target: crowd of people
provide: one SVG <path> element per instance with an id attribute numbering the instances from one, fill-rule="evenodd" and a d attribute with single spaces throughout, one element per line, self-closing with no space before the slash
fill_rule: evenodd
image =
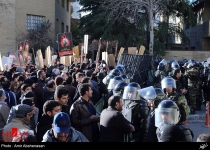
<path id="1" fill-rule="evenodd" d="M 131 142 L 192 142 L 194 137 L 193 133 L 185 123 L 188 115 L 195 112 L 195 106 L 194 99 L 188 99 L 186 96 L 190 88 L 184 88 L 179 79 L 182 70 L 180 66 L 171 69 L 172 75 L 169 74 L 164 76 L 165 69 L 160 70 L 160 66 L 167 66 L 163 59 L 158 66 L 159 71 L 155 75 L 155 85 L 143 88 L 140 87 L 139 83 L 131 81 L 132 72 L 127 66 L 119 65 L 115 67 L 107 65 L 105 61 L 93 62 L 91 59 L 81 64 L 75 59 L 73 63 L 69 65 L 61 64 L 52 64 L 50 67 L 38 68 L 31 62 L 23 68 L 12 65 L 10 69 L 6 65 L 4 71 L 0 71 L 0 141 L 5 142 L 125 142 L 125 136 Z M 103 109 L 100 113 L 96 108 L 96 104 L 103 100 Z M 208 134 L 203 134 L 197 140 L 202 142 L 209 139 Z M 195 94 L 193 90 L 188 97 L 193 97 Z M 160 72 L 161 80 L 157 79 Z M 17 129 L 12 135 L 7 133 L 12 132 Z"/>

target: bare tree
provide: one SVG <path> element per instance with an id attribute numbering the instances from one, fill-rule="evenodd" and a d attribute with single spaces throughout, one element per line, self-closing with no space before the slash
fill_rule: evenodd
<path id="1" fill-rule="evenodd" d="M 164 14 L 167 10 L 166 5 L 164 4 L 168 4 L 171 0 L 103 0 L 102 5 L 102 7 L 109 11 L 108 20 L 109 21 L 114 18 L 115 20 L 119 20 L 119 18 L 126 18 L 128 19 L 130 23 L 134 23 L 137 27 L 141 18 L 146 16 L 146 17 L 148 21 L 150 36 L 149 50 L 149 54 L 153 56 L 154 35 L 154 24 L 155 18 L 157 14 Z M 180 0 L 176 0 L 178 1 Z"/>

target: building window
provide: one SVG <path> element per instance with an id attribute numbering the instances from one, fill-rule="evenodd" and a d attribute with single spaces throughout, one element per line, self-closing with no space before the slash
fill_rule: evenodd
<path id="1" fill-rule="evenodd" d="M 69 32 L 69 28 L 67 24 L 66 27 L 66 32 Z"/>
<path id="2" fill-rule="evenodd" d="M 26 24 L 26 30 L 36 30 L 39 24 L 40 24 L 44 23 L 45 17 L 43 16 L 29 15 L 27 15 Z"/>
<path id="3" fill-rule="evenodd" d="M 62 21 L 62 27 L 61 32 L 64 33 L 65 32 L 64 29 L 64 23 Z"/>
<path id="4" fill-rule="evenodd" d="M 69 11 L 69 0 L 66 0 L 66 5 L 68 13 Z"/>
<path id="5" fill-rule="evenodd" d="M 65 1 L 65 0 L 62 0 L 62 6 L 64 9 Z"/>

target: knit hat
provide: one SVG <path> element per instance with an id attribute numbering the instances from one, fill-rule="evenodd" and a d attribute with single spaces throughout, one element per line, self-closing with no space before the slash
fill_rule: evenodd
<path id="1" fill-rule="evenodd" d="M 161 136 L 160 138 L 162 142 L 178 142 L 178 141 L 182 142 L 186 141 L 184 132 L 176 125 L 167 125 L 163 127 Z"/>
<path id="2" fill-rule="evenodd" d="M 68 134 L 70 131 L 71 124 L 70 122 L 70 118 L 68 114 L 63 112 L 61 112 L 59 113 L 54 116 L 53 123 L 54 127 L 53 129 L 55 133 L 64 133 Z"/>
<path id="3" fill-rule="evenodd" d="M 33 106 L 35 104 L 33 100 L 29 98 L 24 98 L 21 102 L 21 104 L 25 104 L 31 106 Z"/>
<path id="4" fill-rule="evenodd" d="M 18 104 L 20 105 L 16 105 L 15 108 L 16 117 L 18 118 L 22 118 L 26 117 L 26 114 L 31 112 L 33 109 L 32 110 L 31 106 L 24 104 Z"/>
<path id="5" fill-rule="evenodd" d="M 4 90 L 0 89 L 0 101 L 5 94 Z"/>

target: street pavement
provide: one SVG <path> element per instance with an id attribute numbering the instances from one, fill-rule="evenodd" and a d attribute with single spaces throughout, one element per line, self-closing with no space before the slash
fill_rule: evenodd
<path id="1" fill-rule="evenodd" d="M 210 133 L 210 127 L 206 127 L 205 125 L 206 113 L 206 107 L 203 105 L 202 104 L 201 111 L 196 111 L 196 114 L 192 115 L 189 115 L 187 119 L 187 124 L 191 130 L 192 130 L 194 134 L 194 138 L 193 141 L 196 142 L 198 136 L 203 133 Z"/>

